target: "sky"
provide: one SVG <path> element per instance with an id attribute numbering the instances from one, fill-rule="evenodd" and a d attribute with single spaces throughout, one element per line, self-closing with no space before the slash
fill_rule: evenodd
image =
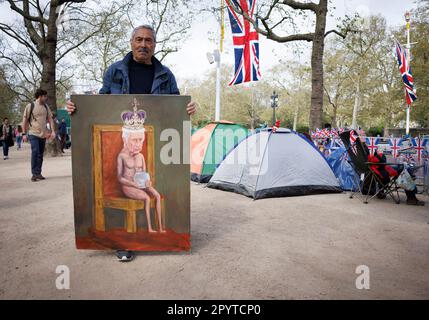
<path id="1" fill-rule="evenodd" d="M 192 26 L 189 38 L 182 46 L 180 51 L 166 58 L 165 62 L 173 71 L 176 75 L 179 85 L 186 79 L 202 79 L 210 70 L 215 68 L 214 64 L 210 65 L 207 60 L 206 53 L 216 49 L 216 44 L 208 40 L 208 33 L 213 31 L 219 29 L 218 25 L 214 17 L 211 20 L 195 21 Z M 333 11 L 333 17 L 328 17 L 327 24 L 327 30 L 335 28 L 338 22 L 336 19 L 342 17 L 346 14 L 351 15 L 357 12 L 362 16 L 376 15 L 380 14 L 386 18 L 388 26 L 395 27 L 405 24 L 404 15 L 406 11 L 416 7 L 414 0 L 335 0 L 331 2 L 335 8 Z M 281 58 L 293 58 L 293 48 L 289 45 L 279 44 L 260 35 L 260 65 L 262 76 L 272 67 L 277 64 Z M 228 52 L 222 55 L 222 63 L 226 63 L 232 66 L 234 62 L 232 47 L 231 34 L 227 25 L 225 39 L 225 46 Z M 308 54 L 300 57 L 301 62 L 305 62 L 309 61 L 309 55 L 310 51 L 308 49 Z M 311 44 L 306 45 L 309 49 Z M 231 69 L 231 78 L 233 73 Z"/>
<path id="2" fill-rule="evenodd" d="M 183 44 L 178 52 L 171 54 L 163 61 L 175 73 L 179 86 L 187 79 L 201 80 L 212 70 L 215 68 L 215 64 L 210 65 L 207 60 L 206 54 L 216 49 L 216 43 L 209 41 L 209 33 L 215 33 L 219 32 L 219 25 L 216 21 L 214 16 L 207 15 L 198 18 L 194 21 L 188 37 Z M 364 16 L 381 14 L 386 18 L 388 26 L 395 27 L 404 24 L 404 13 L 416 6 L 413 0 L 333 0 L 332 4 L 335 8 L 331 13 L 334 17 L 328 17 L 327 24 L 327 30 L 334 28 L 337 23 L 336 19 L 346 14 L 351 15 L 357 12 Z M 292 58 L 298 59 L 294 55 L 291 45 L 280 44 L 260 36 L 260 64 L 262 76 L 272 67 L 279 63 L 279 59 Z M 222 63 L 233 65 L 233 55 L 231 35 L 228 25 L 226 28 L 225 43 L 226 52 L 222 55 Z M 12 17 L 11 12 L 7 5 L 4 3 L 0 5 L 0 21 L 3 22 L 9 21 Z M 309 49 L 306 53 L 299 57 L 300 62 L 308 62 Z M 208 5 L 213 6 L 213 0 L 202 0 L 207 1 Z M 311 44 L 305 45 L 310 49 Z M 231 77 L 233 72 L 231 68 Z"/>

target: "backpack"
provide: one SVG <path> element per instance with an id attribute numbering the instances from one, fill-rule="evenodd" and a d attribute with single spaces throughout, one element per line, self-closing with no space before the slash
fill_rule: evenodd
<path id="1" fill-rule="evenodd" d="M 32 117 L 33 117 L 35 121 L 36 120 L 33 114 L 34 106 L 35 108 L 34 102 L 31 102 L 29 117 L 28 122 L 29 120 L 29 125 L 31 126 Z M 49 117 L 48 119 L 49 115 L 48 108 L 46 104 L 44 104 L 44 106 L 46 110 L 47 115 L 46 116 L 46 120 L 48 123 Z"/>

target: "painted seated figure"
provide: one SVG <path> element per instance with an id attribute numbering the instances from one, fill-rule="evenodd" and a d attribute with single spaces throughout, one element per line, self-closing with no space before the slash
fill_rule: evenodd
<path id="1" fill-rule="evenodd" d="M 152 186 L 149 174 L 146 169 L 146 163 L 142 151 L 145 135 L 144 123 L 146 116 L 145 110 L 137 110 L 136 104 L 133 112 L 123 112 L 121 116 L 124 123 L 122 130 L 123 148 L 118 155 L 117 160 L 117 177 L 124 195 L 129 198 L 137 200 L 144 201 L 148 228 L 148 232 L 152 233 L 156 232 L 152 227 L 150 215 L 150 206 L 151 196 L 155 199 L 156 214 L 159 222 L 161 220 L 161 197 L 158 191 Z M 160 222 L 160 227 L 159 232 L 166 233 Z"/>

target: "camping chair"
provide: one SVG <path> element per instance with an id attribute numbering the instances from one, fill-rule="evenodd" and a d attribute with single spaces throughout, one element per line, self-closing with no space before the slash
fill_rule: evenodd
<path id="1" fill-rule="evenodd" d="M 352 166 L 356 172 L 360 176 L 359 191 L 359 195 L 365 204 L 374 198 L 383 193 L 390 196 L 398 205 L 400 202 L 398 188 L 396 181 L 399 176 L 391 177 L 388 183 L 384 183 L 382 177 L 373 170 L 370 166 L 379 165 L 377 166 L 386 165 L 397 165 L 395 164 L 381 162 L 373 163 L 368 161 L 368 153 L 359 137 L 356 138 L 354 143 L 352 143 L 349 130 L 340 134 L 340 137 L 350 157 L 352 164 Z M 379 188 L 371 195 L 373 188 Z M 353 198 L 355 193 L 351 193 L 350 198 Z M 364 190 L 366 186 L 368 186 L 367 190 Z"/>
<path id="2" fill-rule="evenodd" d="M 117 177 L 117 157 L 123 146 L 122 137 L 122 125 L 95 125 L 93 129 L 93 170 L 95 198 L 94 201 L 94 222 L 96 231 L 106 231 L 105 216 L 104 208 L 111 208 L 125 211 L 125 228 L 128 233 L 137 233 L 137 211 L 145 209 L 145 202 L 128 198 L 122 193 Z M 154 127 L 145 125 L 145 133 L 146 137 L 143 147 L 143 152 L 146 162 L 147 170 L 150 175 L 152 184 L 155 188 L 154 141 Z M 161 194 L 161 199 L 162 221 L 158 221 L 157 215 L 155 213 L 155 224 L 158 229 L 161 223 L 164 227 L 165 221 L 165 209 L 164 198 Z M 151 199 L 151 208 L 155 208 L 155 200 Z"/>

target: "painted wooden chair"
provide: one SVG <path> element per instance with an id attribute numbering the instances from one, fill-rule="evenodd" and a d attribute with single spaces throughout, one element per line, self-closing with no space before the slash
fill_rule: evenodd
<path id="1" fill-rule="evenodd" d="M 117 178 L 117 157 L 123 146 L 121 125 L 95 125 L 93 128 L 93 166 L 94 170 L 93 174 L 95 190 L 94 191 L 94 213 L 95 229 L 98 231 L 106 231 L 105 215 L 104 208 L 111 208 L 125 211 L 125 227 L 128 233 L 137 233 L 137 214 L 138 210 L 144 210 L 145 206 L 145 202 L 128 198 L 123 194 Z M 154 130 L 153 126 L 145 126 L 145 139 L 142 152 L 146 162 L 147 171 L 150 175 L 152 184 L 156 188 L 154 158 Z M 161 222 L 165 226 L 165 207 L 164 198 L 161 194 L 161 199 L 162 221 L 158 221 L 158 217 L 154 213 L 156 226 L 158 230 Z M 151 199 L 151 208 L 155 208 L 155 199 Z"/>

